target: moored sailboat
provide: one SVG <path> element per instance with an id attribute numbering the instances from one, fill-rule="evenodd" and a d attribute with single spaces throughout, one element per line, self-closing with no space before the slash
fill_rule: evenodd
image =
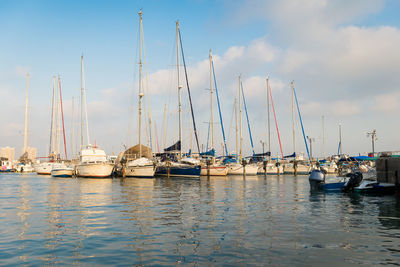
<path id="1" fill-rule="evenodd" d="M 138 148 L 138 157 L 131 160 L 127 162 L 124 168 L 123 172 L 126 177 L 141 177 L 150 178 L 154 176 L 155 170 L 155 163 L 148 157 L 152 155 L 151 150 L 147 157 L 142 155 L 141 132 L 142 107 L 142 99 L 144 95 L 143 91 L 142 72 L 142 42 L 143 44 L 142 36 L 143 32 L 142 19 L 142 11 L 139 11 L 139 73 L 139 86 L 138 115 L 138 137 L 139 141 Z"/>

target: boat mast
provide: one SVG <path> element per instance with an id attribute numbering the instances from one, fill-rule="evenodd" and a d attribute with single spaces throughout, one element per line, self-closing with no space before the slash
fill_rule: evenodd
<path id="1" fill-rule="evenodd" d="M 295 117 L 294 112 L 295 114 L 294 103 L 294 83 L 292 80 L 291 85 L 291 92 L 292 108 L 292 126 L 293 142 L 293 147 L 294 153 L 296 152 L 296 148 L 295 131 L 295 122 L 294 124 Z"/>
<path id="2" fill-rule="evenodd" d="M 239 75 L 239 87 L 238 85 L 239 91 L 239 122 L 240 142 L 240 150 L 239 157 L 241 163 L 242 157 L 242 142 L 243 138 L 242 133 L 242 116 L 241 99 L 241 75 Z"/>
<path id="3" fill-rule="evenodd" d="M 69 158 L 68 157 L 67 154 L 66 141 L 65 132 L 65 128 L 63 112 L 62 92 L 61 85 L 60 76 L 58 76 L 59 91 L 60 101 L 60 107 L 62 123 L 63 133 L 64 149 L 65 155 L 65 159 Z"/>
<path id="4" fill-rule="evenodd" d="M 138 14 L 139 14 L 139 90 L 138 117 L 139 129 L 138 127 L 139 149 L 139 157 L 140 159 L 142 154 L 141 143 L 141 112 L 142 114 L 141 104 L 143 95 L 142 88 L 142 58 L 141 60 L 142 52 L 142 11 L 140 10 Z"/>
<path id="5" fill-rule="evenodd" d="M 75 153 L 74 146 L 75 141 L 74 138 L 75 140 L 75 135 L 74 130 L 75 132 L 74 125 L 74 97 L 72 97 L 72 107 L 71 122 L 72 126 L 71 124 L 71 131 L 72 129 L 71 136 L 71 158 L 73 161 L 74 157 L 74 151 Z"/>
<path id="6" fill-rule="evenodd" d="M 53 154 L 51 153 L 54 153 L 54 143 L 55 139 L 54 134 L 54 118 L 55 114 L 54 110 L 55 106 L 55 77 L 53 77 L 53 86 L 52 101 L 52 105 L 51 122 L 50 137 L 50 141 L 49 156 Z"/>
<path id="7" fill-rule="evenodd" d="M 58 75 L 57 86 L 57 99 L 56 104 L 57 102 L 56 117 L 56 152 L 57 158 L 58 160 L 61 156 L 60 147 L 60 125 L 61 119 L 60 100 L 60 93 L 59 88 L 60 86 L 59 81 L 59 77 Z"/>
<path id="8" fill-rule="evenodd" d="M 179 72 L 179 21 L 176 21 L 176 25 L 177 43 L 177 75 L 178 93 L 178 108 L 179 126 L 179 142 L 181 143 L 181 147 L 179 151 L 179 155 L 181 159 L 182 156 L 182 144 L 181 140 L 182 136 L 181 122 L 181 90 L 182 86 L 180 85 Z"/>
<path id="9" fill-rule="evenodd" d="M 210 113 L 211 139 L 211 149 L 214 149 L 214 130 L 213 111 L 213 90 L 212 71 L 212 57 L 211 48 L 209 51 L 210 75 Z"/>
<path id="10" fill-rule="evenodd" d="M 322 115 L 322 156 L 324 159 L 325 155 L 325 117 L 326 116 Z"/>
<path id="11" fill-rule="evenodd" d="M 24 142 L 23 155 L 28 149 L 28 117 L 29 95 L 29 78 L 30 76 L 28 72 L 27 75 L 27 79 L 26 94 L 26 98 L 25 115 L 25 121 L 24 138 Z"/>
<path id="12" fill-rule="evenodd" d="M 235 103 L 234 101 L 235 109 L 235 125 L 236 141 L 236 162 L 238 159 L 238 153 L 239 149 L 238 148 L 238 121 L 237 104 L 237 99 L 235 96 Z"/>
<path id="13" fill-rule="evenodd" d="M 270 101 L 269 99 L 270 93 L 269 78 L 267 78 L 267 107 L 268 113 L 267 111 L 268 117 L 268 151 L 271 153 L 271 145 L 270 130 Z M 270 154 L 269 159 L 271 156 L 271 154 Z"/>
<path id="14" fill-rule="evenodd" d="M 83 108 L 85 111 L 86 131 L 87 138 L 87 142 L 88 146 L 90 144 L 89 133 L 88 119 L 87 108 L 86 96 L 85 87 L 84 73 L 83 54 L 81 57 L 81 147 L 85 146 L 84 145 L 83 137 L 84 127 L 83 123 L 84 125 Z"/>

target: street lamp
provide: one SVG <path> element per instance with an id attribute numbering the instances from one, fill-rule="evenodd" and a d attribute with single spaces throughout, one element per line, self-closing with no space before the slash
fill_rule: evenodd
<path id="1" fill-rule="evenodd" d="M 368 132 L 367 132 L 366 136 L 369 137 L 371 137 L 372 145 L 372 151 L 374 157 L 375 150 L 374 152 L 375 148 L 374 150 L 374 144 L 377 139 L 376 134 L 376 129 L 372 130 L 374 131 Z"/>

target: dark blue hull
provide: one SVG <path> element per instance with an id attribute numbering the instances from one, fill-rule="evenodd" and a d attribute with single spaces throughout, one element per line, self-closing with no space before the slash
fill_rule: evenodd
<path id="1" fill-rule="evenodd" d="M 331 183 L 321 184 L 321 189 L 327 191 L 339 191 L 344 187 L 345 183 L 346 182 L 339 182 L 337 183 Z"/>
<path id="2" fill-rule="evenodd" d="M 200 177 L 201 169 L 201 165 L 195 166 L 187 165 L 189 166 L 173 166 L 169 167 L 169 176 L 172 177 L 183 177 L 198 178 Z M 156 170 L 155 175 L 160 176 L 168 176 L 168 170 L 166 166 L 158 166 Z"/>

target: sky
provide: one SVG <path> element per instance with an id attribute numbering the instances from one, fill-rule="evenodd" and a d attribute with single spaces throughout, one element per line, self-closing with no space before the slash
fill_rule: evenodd
<path id="1" fill-rule="evenodd" d="M 178 140 L 177 107 L 177 77 L 175 21 L 179 22 L 199 140 L 204 150 L 211 139 L 209 132 L 210 110 L 210 85 L 209 50 L 212 50 L 219 97 L 229 153 L 235 152 L 235 124 L 234 101 L 238 94 L 238 76 L 242 79 L 255 153 L 268 150 L 266 77 L 269 77 L 284 155 L 306 151 L 297 112 L 295 120 L 295 149 L 293 144 L 292 129 L 290 82 L 294 82 L 306 136 L 312 138 L 312 154 L 317 157 L 337 154 L 339 138 L 339 123 L 342 128 L 342 148 L 344 153 L 355 155 L 371 151 L 371 140 L 366 133 L 377 130 L 376 151 L 400 150 L 399 141 L 400 82 L 398 78 L 400 67 L 400 2 L 395 0 L 286 0 L 276 1 L 247 0 L 127 1 L 14 1 L 0 0 L 0 88 L 2 121 L 0 135 L 0 147 L 8 146 L 15 147 L 17 157 L 23 146 L 25 104 L 26 74 L 30 73 L 29 102 L 29 145 L 38 149 L 38 156 L 47 156 L 50 132 L 52 85 L 53 76 L 60 74 L 63 94 L 68 155 L 77 153 L 79 145 L 79 134 L 80 56 L 84 55 L 84 67 L 90 137 L 90 143 L 95 143 L 109 154 L 117 154 L 125 148 L 138 143 L 138 63 L 139 59 L 138 36 L 139 22 L 138 11 L 142 8 L 145 56 L 144 74 L 146 111 L 152 118 L 151 141 L 156 152 Z M 186 151 L 190 148 L 196 150 L 191 124 L 186 83 L 182 66 L 180 66 L 183 116 L 183 146 Z M 222 137 L 217 105 L 214 98 L 214 137 L 217 154 L 222 154 Z M 243 144 L 245 155 L 252 153 L 246 117 L 242 106 Z M 274 119 L 271 114 L 271 151 L 273 155 L 281 155 Z M 143 131 L 143 143 L 149 143 L 149 131 Z M 74 97 L 74 116 L 72 117 L 72 97 Z"/>

